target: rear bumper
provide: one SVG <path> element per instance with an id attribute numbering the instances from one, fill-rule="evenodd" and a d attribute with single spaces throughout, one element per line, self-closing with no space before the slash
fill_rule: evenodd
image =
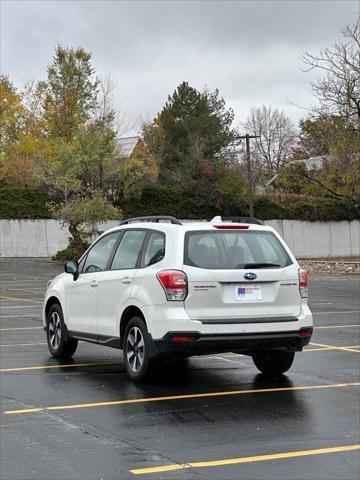
<path id="1" fill-rule="evenodd" d="M 304 327 L 309 327 L 313 325 L 313 320 L 311 312 L 308 306 L 305 302 L 301 305 L 301 310 L 297 316 L 257 316 L 250 318 L 230 318 L 224 315 L 223 318 L 200 319 L 190 318 L 184 307 L 184 302 L 168 302 L 162 305 L 145 306 L 141 308 L 147 323 L 148 329 L 154 340 L 164 339 L 169 332 L 196 332 L 202 335 L 258 334 L 276 332 L 295 332 Z"/>
<path id="2" fill-rule="evenodd" d="M 296 331 L 273 332 L 250 334 L 246 333 L 236 334 L 201 334 L 198 332 L 169 332 L 161 339 L 153 341 L 153 355 L 171 354 L 183 356 L 204 355 L 214 353 L 234 352 L 247 354 L 251 355 L 256 352 L 263 350 L 274 350 L 301 351 L 304 346 L 309 344 L 312 333 L 312 327 L 306 327 Z"/>

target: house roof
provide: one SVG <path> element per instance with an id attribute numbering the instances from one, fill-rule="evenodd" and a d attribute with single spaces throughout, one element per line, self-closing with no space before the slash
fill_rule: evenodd
<path id="1" fill-rule="evenodd" d="M 315 156 L 304 159 L 302 159 L 297 161 L 304 163 L 307 169 L 308 170 L 317 171 L 321 170 L 322 167 L 324 162 L 329 159 L 329 155 L 323 155 L 319 156 Z"/>
<path id="2" fill-rule="evenodd" d="M 118 143 L 119 149 L 122 155 L 129 157 L 133 154 L 135 148 L 140 140 L 140 136 L 134 136 L 132 137 L 123 137 L 118 139 Z"/>

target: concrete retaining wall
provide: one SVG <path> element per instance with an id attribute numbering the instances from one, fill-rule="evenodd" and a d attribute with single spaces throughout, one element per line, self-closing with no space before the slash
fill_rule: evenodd
<path id="1" fill-rule="evenodd" d="M 311 222 L 291 220 L 272 220 L 265 223 L 276 229 L 286 242 L 297 257 L 302 258 L 331 257 L 351 257 L 360 256 L 360 220 L 355 220 L 350 222 L 346 221 L 332 222 Z"/>
<path id="2" fill-rule="evenodd" d="M 337 222 L 308 222 L 292 220 L 270 220 L 265 223 L 273 227 L 280 233 L 296 256 L 304 258 L 329 257 L 349 257 L 360 256 L 360 220 L 349 222 L 345 221 Z M 66 247 L 69 235 L 67 229 L 62 229 L 59 222 L 54 220 L 0 220 L 0 257 L 49 257 Z M 95 226 L 95 231 L 104 231 L 118 224 L 116 220 Z M 97 234 L 93 232 L 93 239 Z"/>

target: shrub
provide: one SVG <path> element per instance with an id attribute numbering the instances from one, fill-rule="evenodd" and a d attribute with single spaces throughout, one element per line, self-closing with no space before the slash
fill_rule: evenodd
<path id="1" fill-rule="evenodd" d="M 120 205 L 124 213 L 124 218 L 147 215 L 173 215 L 179 218 L 194 219 L 202 219 L 206 218 L 210 219 L 216 215 L 231 216 L 238 216 L 246 214 L 246 202 L 238 196 L 232 196 L 223 194 L 215 188 L 201 187 L 191 192 L 183 191 L 173 186 L 164 185 L 160 186 L 149 186 L 145 187 L 140 198 Z"/>
<path id="2" fill-rule="evenodd" d="M 255 198 L 254 204 L 254 213 L 255 217 L 263 220 L 276 219 L 282 219 L 286 217 L 285 212 L 285 208 L 279 203 L 274 200 L 270 197 L 264 196 Z"/>
<path id="3" fill-rule="evenodd" d="M 231 189 L 227 189 L 221 184 L 210 187 L 202 186 L 193 191 L 183 191 L 176 187 L 168 185 L 149 185 L 145 187 L 139 199 L 128 200 L 118 205 L 122 208 L 124 218 L 147 215 L 173 215 L 179 218 L 196 219 L 210 219 L 216 215 L 229 216 L 248 216 L 248 209 L 246 200 L 242 194 L 237 194 L 237 185 Z M 335 221 L 360 219 L 360 205 L 354 202 L 323 197 L 317 197 L 309 195 L 270 193 L 256 196 L 254 203 L 255 216 L 263 220 L 278 219 L 292 219 L 312 221 Z M 27 187 L 2 187 L 0 191 L 0 218 L 16 219 L 27 218 L 52 218 L 47 205 L 51 199 L 42 189 Z"/>
<path id="4" fill-rule="evenodd" d="M 83 245 L 81 249 L 77 248 L 76 246 L 73 238 L 69 237 L 69 242 L 68 246 L 64 249 L 60 251 L 57 252 L 52 258 L 53 260 L 58 261 L 65 262 L 69 260 L 78 259 L 79 259 L 89 246 L 90 245 L 87 241 L 83 240 Z"/>
<path id="5" fill-rule="evenodd" d="M 28 219 L 51 218 L 51 214 L 46 204 L 52 200 L 52 199 L 45 191 L 37 187 L 17 186 L 5 186 L 0 188 L 0 218 L 11 219 Z"/>
<path id="6" fill-rule="evenodd" d="M 277 219 L 289 219 L 309 221 L 336 221 L 347 220 L 349 221 L 360 218 L 360 205 L 352 202 L 330 198 L 316 197 L 291 194 L 272 194 L 257 197 L 255 201 L 255 216 L 264 220 Z"/>

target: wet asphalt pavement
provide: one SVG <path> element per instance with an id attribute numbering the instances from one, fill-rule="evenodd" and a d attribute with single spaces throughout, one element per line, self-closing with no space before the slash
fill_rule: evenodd
<path id="1" fill-rule="evenodd" d="M 314 313 L 315 332 L 306 351 L 297 354 L 293 368 L 283 377 L 271 382 L 258 373 L 250 358 L 233 354 L 225 354 L 193 358 L 161 373 L 150 384 L 140 385 L 132 383 L 125 374 L 121 351 L 81 342 L 72 361 L 58 361 L 49 356 L 40 320 L 41 304 L 47 281 L 63 268 L 46 261 L 25 259 L 0 260 L 0 324 L 1 378 L 0 479 L 54 479 L 203 479 L 358 479 L 360 475 L 359 437 L 360 283 L 358 276 L 312 278 L 310 293 L 310 304 Z"/>

